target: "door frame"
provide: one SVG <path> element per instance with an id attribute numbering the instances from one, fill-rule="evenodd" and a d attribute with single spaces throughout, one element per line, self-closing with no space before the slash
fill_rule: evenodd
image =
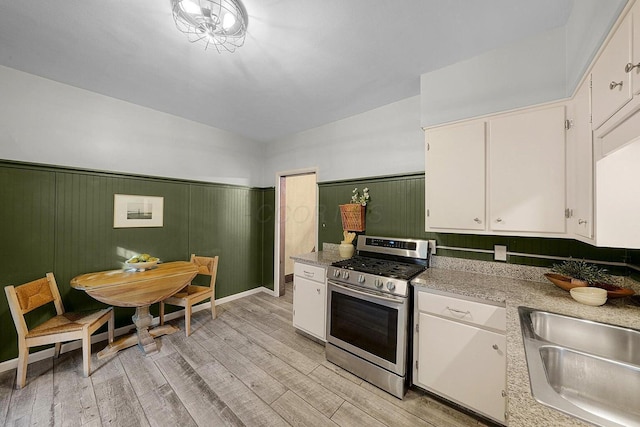
<path id="1" fill-rule="evenodd" d="M 281 227 L 283 221 L 281 209 L 281 197 L 286 197 L 286 189 L 284 195 L 281 195 L 281 189 L 287 177 L 299 175 L 306 175 L 313 174 L 316 178 L 316 207 L 317 209 L 319 200 L 318 181 L 318 167 L 312 167 L 286 171 L 276 172 L 275 199 L 274 254 L 274 283 L 272 291 L 274 296 L 279 297 L 285 293 L 281 293 L 281 279 L 284 288 L 284 274 L 281 275 L 281 269 L 280 267 L 283 262 L 282 258 L 284 255 L 284 242 L 282 242 Z M 315 246 L 318 251 L 318 226 L 319 222 L 318 213 L 318 209 L 314 212 L 315 219 L 316 239 Z"/>

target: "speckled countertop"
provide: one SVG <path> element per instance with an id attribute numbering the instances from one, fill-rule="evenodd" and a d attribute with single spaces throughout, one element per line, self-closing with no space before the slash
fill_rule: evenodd
<path id="1" fill-rule="evenodd" d="M 535 279 L 537 269 L 542 274 L 544 269 L 532 267 L 517 267 L 501 263 L 475 262 L 497 274 L 501 272 L 510 274 L 516 277 L 505 277 L 474 272 L 433 268 L 429 269 L 412 281 L 415 287 L 423 287 L 491 301 L 504 303 L 506 307 L 507 325 L 507 372 L 508 394 L 508 426 L 534 426 L 538 427 L 575 426 L 588 426 L 592 425 L 545 406 L 534 400 L 531 394 L 528 372 L 517 309 L 519 305 L 640 329 L 640 308 L 628 303 L 628 299 L 609 300 L 604 306 L 592 307 L 580 304 L 572 299 L 569 293 L 558 288 L 542 277 L 538 281 L 524 280 L 516 276 L 522 276 Z"/>
<path id="2" fill-rule="evenodd" d="M 628 299 L 614 299 L 599 307 L 592 307 L 581 304 L 573 300 L 568 292 L 561 290 L 545 279 L 543 275 L 548 269 L 501 263 L 465 260 L 433 256 L 432 267 L 413 280 L 412 284 L 416 287 L 422 287 L 505 304 L 507 319 L 507 372 L 508 394 L 508 426 L 517 427 L 588 426 L 592 425 L 541 404 L 534 400 L 531 394 L 528 371 L 525 356 L 517 308 L 523 306 L 629 327 L 640 329 L 640 308 L 629 303 Z M 323 247 L 324 251 L 291 257 L 296 261 L 327 267 L 336 260 L 344 259 L 332 247 Z M 639 283 L 630 281 L 621 285 L 634 288 L 640 294 Z"/>
<path id="3" fill-rule="evenodd" d="M 319 252 L 314 252 L 300 255 L 292 256 L 291 257 L 294 261 L 299 262 L 325 267 L 330 266 L 333 262 L 341 260 L 346 258 L 340 257 L 340 256 L 337 250 L 324 250 Z"/>

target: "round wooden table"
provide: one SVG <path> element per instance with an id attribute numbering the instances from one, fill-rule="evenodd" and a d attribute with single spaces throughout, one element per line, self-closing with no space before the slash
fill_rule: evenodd
<path id="1" fill-rule="evenodd" d="M 157 351 L 157 345 L 154 339 L 155 337 L 176 332 L 178 329 L 170 325 L 164 325 L 148 330 L 153 318 L 149 311 L 150 305 L 165 299 L 179 291 L 197 275 L 197 266 L 190 262 L 182 261 L 160 263 L 152 269 L 143 271 L 123 270 L 114 270 L 83 274 L 72 279 L 70 283 L 73 288 L 84 291 L 93 298 L 110 305 L 121 307 L 135 307 L 136 311 L 132 319 L 136 327 L 136 333 L 119 339 L 98 353 L 99 359 L 116 353 L 120 350 L 137 344 L 146 355 Z"/>

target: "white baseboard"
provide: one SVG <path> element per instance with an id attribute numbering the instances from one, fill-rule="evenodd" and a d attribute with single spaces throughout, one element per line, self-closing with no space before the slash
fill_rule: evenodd
<path id="1" fill-rule="evenodd" d="M 216 300 L 216 304 L 221 304 L 262 292 L 272 295 L 274 294 L 272 290 L 265 287 L 259 287 Z M 54 347 L 29 354 L 28 364 L 49 358 L 54 356 Z M 17 368 L 18 359 L 14 358 L 0 363 L 0 373 Z M 64 343 L 61 348 L 61 353 L 81 348 L 82 346 L 81 340 L 77 340 L 68 343 Z M 116 337 L 130 333 L 135 329 L 135 325 L 131 324 L 115 329 L 114 334 Z M 165 320 L 173 320 L 184 316 L 184 308 L 165 315 Z M 93 335 L 91 339 L 92 344 L 99 342 L 108 340 L 108 335 L 106 331 L 101 333 Z M 211 303 L 207 302 L 193 307 L 193 313 L 211 308 Z M 152 326 L 159 326 L 159 318 L 154 316 Z"/>

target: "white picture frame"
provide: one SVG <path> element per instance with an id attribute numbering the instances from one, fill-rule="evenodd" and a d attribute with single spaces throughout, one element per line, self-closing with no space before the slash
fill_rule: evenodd
<path id="1" fill-rule="evenodd" d="M 155 196 L 128 195 L 122 194 L 114 194 L 114 228 L 160 227 L 163 227 L 163 210 L 164 198 Z"/>

